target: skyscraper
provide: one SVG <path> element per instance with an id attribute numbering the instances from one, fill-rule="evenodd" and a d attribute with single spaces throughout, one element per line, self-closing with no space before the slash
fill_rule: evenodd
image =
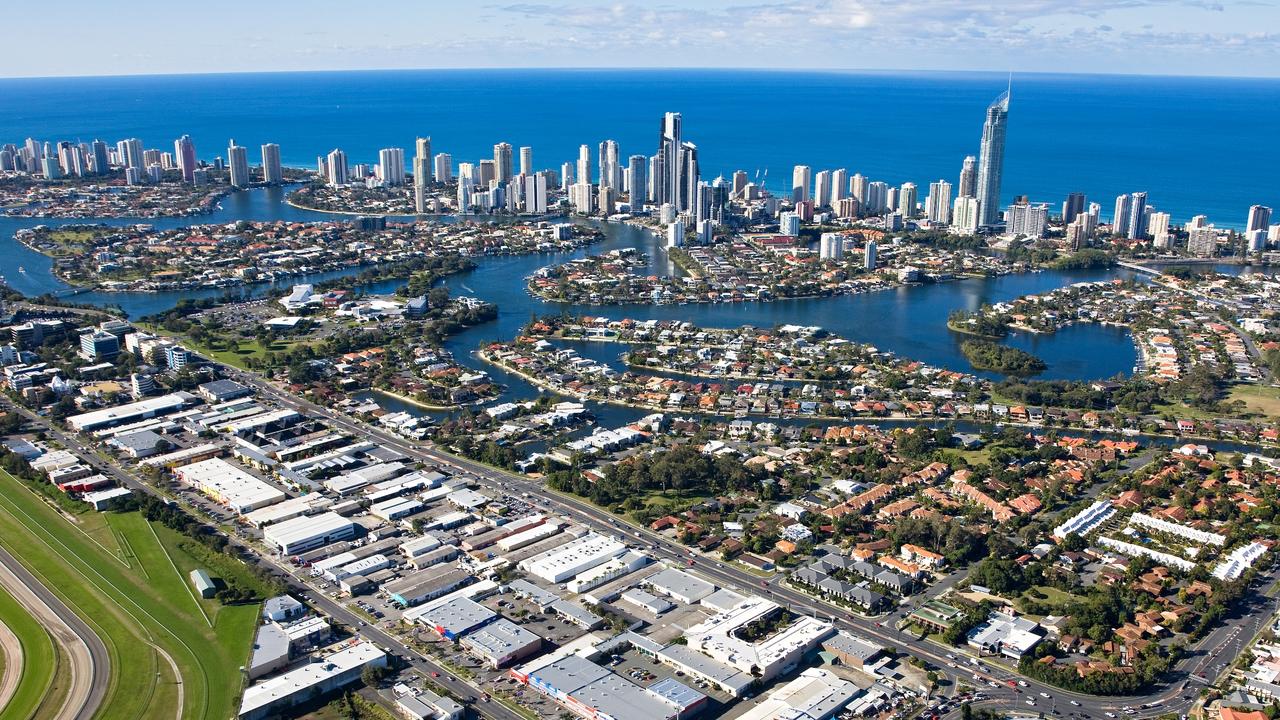
<path id="1" fill-rule="evenodd" d="M 834 207 L 838 205 L 839 201 L 848 196 L 848 178 L 847 171 L 843 168 L 839 168 L 831 172 L 831 195 L 829 199 L 829 204 Z"/>
<path id="2" fill-rule="evenodd" d="M 576 183 L 591 184 L 592 172 L 591 168 L 590 149 L 588 145 L 582 144 L 579 149 L 579 156 L 577 161 L 576 174 Z"/>
<path id="3" fill-rule="evenodd" d="M 233 138 L 229 143 L 227 153 L 230 172 L 230 183 L 233 187 L 242 188 L 248 187 L 251 181 L 247 156 L 247 148 L 237 145 Z"/>
<path id="4" fill-rule="evenodd" d="M 1127 233 L 1128 220 L 1130 215 L 1131 199 L 1129 194 L 1121 194 L 1116 198 L 1111 231 L 1115 235 L 1123 235 Z"/>
<path id="5" fill-rule="evenodd" d="M 193 173 L 196 167 L 196 153 L 193 141 L 189 135 L 184 135 L 175 141 L 175 150 L 174 154 L 177 162 L 178 167 L 185 182 L 193 182 Z"/>
<path id="6" fill-rule="evenodd" d="M 274 143 L 268 143 L 261 146 L 262 165 L 264 182 L 271 184 L 277 184 L 283 182 L 283 174 L 280 156 L 280 149 L 278 145 Z"/>
<path id="7" fill-rule="evenodd" d="M 400 148 L 384 148 L 379 151 L 379 161 L 378 172 L 384 186 L 399 186 L 404 184 L 405 176 L 404 149 Z"/>
<path id="8" fill-rule="evenodd" d="M 644 204 L 647 198 L 648 184 L 646 173 L 649 162 L 645 155 L 637 155 L 629 156 L 626 177 L 626 184 L 629 194 L 629 198 L 634 211 Z"/>
<path id="9" fill-rule="evenodd" d="M 1146 235 L 1147 213 L 1147 192 L 1136 192 L 1131 195 L 1128 210 L 1128 214 L 1123 232 L 1128 239 L 1141 239 Z"/>
<path id="10" fill-rule="evenodd" d="M 1084 193 L 1080 192 L 1071 192 L 1063 203 L 1062 212 L 1062 219 L 1064 224 L 1069 224 L 1073 222 L 1076 217 L 1085 211 L 1086 197 Z"/>
<path id="11" fill-rule="evenodd" d="M 433 165 L 434 181 L 444 184 L 449 184 L 453 181 L 452 158 L 450 154 L 446 153 L 439 153 L 434 156 Z"/>
<path id="12" fill-rule="evenodd" d="M 682 142 L 679 159 L 679 188 L 677 209 L 681 211 L 692 210 L 695 205 L 700 174 L 697 146 L 689 142 Z"/>
<path id="13" fill-rule="evenodd" d="M 812 171 L 810 166 L 804 165 L 796 165 L 793 169 L 791 196 L 792 202 L 802 202 L 810 199 L 810 192 Z"/>
<path id="14" fill-rule="evenodd" d="M 813 199 L 816 207 L 825 207 L 831 204 L 831 172 L 824 170 L 817 173 L 814 177 L 814 194 Z"/>
<path id="15" fill-rule="evenodd" d="M 345 152 L 339 149 L 333 149 L 326 157 L 326 174 L 328 182 L 331 186 L 341 186 L 348 184 L 348 173 L 347 158 Z"/>
<path id="16" fill-rule="evenodd" d="M 654 202 L 659 206 L 670 203 L 673 207 L 679 207 L 679 157 L 682 140 L 682 116 L 678 113 L 669 112 L 664 114 L 660 124 L 660 131 L 658 149 L 654 157 L 651 178 Z"/>
<path id="17" fill-rule="evenodd" d="M 106 143 L 100 140 L 95 139 L 91 144 L 92 170 L 95 174 L 106 174 L 109 170 L 109 161 L 107 147 Z"/>
<path id="18" fill-rule="evenodd" d="M 434 176 L 432 162 L 433 162 L 431 138 L 429 136 L 415 138 L 415 154 L 413 164 L 414 182 L 424 186 L 430 184 Z"/>
<path id="19" fill-rule="evenodd" d="M 509 182 L 513 175 L 513 149 L 512 145 L 506 142 L 501 142 L 493 146 L 493 150 L 496 179 L 504 183 Z"/>
<path id="20" fill-rule="evenodd" d="M 958 192 L 958 197 L 975 197 L 976 187 L 976 175 L 977 159 L 971 155 L 965 157 L 963 163 L 959 179 Z"/>
<path id="21" fill-rule="evenodd" d="M 519 148 L 520 174 L 529 176 L 534 174 L 533 163 L 533 149 L 529 146 L 523 146 Z M 546 179 L 544 175 L 543 183 Z"/>
<path id="22" fill-rule="evenodd" d="M 945 224 L 949 222 L 951 209 L 951 186 L 949 182 L 941 179 L 930 184 L 929 194 L 926 201 L 926 216 L 931 223 Z"/>
<path id="23" fill-rule="evenodd" d="M 906 182 L 901 187 L 899 194 L 898 211 L 902 214 L 904 218 L 909 218 L 917 215 L 918 195 L 918 190 L 916 185 L 911 182 Z"/>
<path id="24" fill-rule="evenodd" d="M 858 172 L 851 177 L 849 182 L 850 196 L 858 201 L 862 206 L 866 206 L 868 199 L 868 180 Z"/>
<path id="25" fill-rule="evenodd" d="M 1258 231 L 1267 231 L 1270 224 L 1272 210 L 1269 206 L 1254 205 L 1249 208 L 1245 232 Z"/>
<path id="26" fill-rule="evenodd" d="M 980 225 L 993 225 L 999 221 L 1001 185 L 1010 95 L 1007 89 L 987 109 L 983 129 L 977 168 L 976 196 L 979 202 Z"/>
<path id="27" fill-rule="evenodd" d="M 620 192 L 622 181 L 618 142 L 611 140 L 605 140 L 599 144 L 599 159 L 600 185 Z"/>

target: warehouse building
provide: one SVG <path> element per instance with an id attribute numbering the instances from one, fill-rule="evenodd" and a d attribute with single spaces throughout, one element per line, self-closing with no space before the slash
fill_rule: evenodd
<path id="1" fill-rule="evenodd" d="M 263 532 L 265 542 L 279 549 L 282 554 L 293 555 L 355 537 L 357 525 L 334 512 L 326 512 L 318 515 L 295 518 L 268 526 Z"/>
<path id="2" fill-rule="evenodd" d="M 710 583 L 681 570 L 668 568 L 649 577 L 644 581 L 654 592 L 668 597 L 678 602 L 686 604 L 695 604 L 715 592 L 716 587 Z"/>
<path id="3" fill-rule="evenodd" d="M 396 582 L 387 584 L 384 589 L 393 601 L 404 607 L 410 607 L 445 595 L 467 584 L 473 580 L 472 576 L 464 570 L 446 565 L 441 565 L 416 572 Z"/>
<path id="4" fill-rule="evenodd" d="M 577 654 L 560 655 L 553 653 L 511 671 L 513 677 L 553 699 L 580 716 L 594 720 L 675 720 L 694 716 L 706 706 L 706 696 L 671 679 L 657 683 L 649 689 L 642 688 Z"/>
<path id="5" fill-rule="evenodd" d="M 174 412 L 199 401 L 196 397 L 186 392 L 178 392 L 158 397 L 149 398 L 133 403 L 71 416 L 66 421 L 68 426 L 77 432 L 86 432 L 138 421 Z"/>
<path id="6" fill-rule="evenodd" d="M 214 458 L 176 468 L 173 473 L 180 481 L 199 490 L 206 495 L 242 515 L 257 509 L 280 502 L 286 498 L 285 493 L 222 459 Z"/>
<path id="7" fill-rule="evenodd" d="M 412 498 L 393 498 L 372 505 L 369 509 L 369 513 L 387 522 L 393 522 L 421 511 L 424 507 L 422 503 Z"/>
<path id="8" fill-rule="evenodd" d="M 483 605 L 469 598 L 458 597 L 440 601 L 423 607 L 414 613 L 412 619 L 432 629 L 441 637 L 448 640 L 455 640 L 484 626 L 498 618 L 497 614 Z"/>
<path id="9" fill-rule="evenodd" d="M 387 655 L 373 643 L 362 642 L 329 655 L 307 665 L 249 687 L 243 693 L 238 720 L 259 720 L 276 715 L 294 706 L 358 681 L 365 667 L 386 667 Z"/>
<path id="10" fill-rule="evenodd" d="M 521 569 L 547 582 L 560 583 L 585 571 L 623 554 L 627 549 L 625 545 L 616 539 L 596 534 L 590 533 L 559 548 L 523 561 L 518 565 Z"/>
<path id="11" fill-rule="evenodd" d="M 313 515 L 328 509 L 334 504 L 332 499 L 313 493 L 288 500 L 255 510 L 245 515 L 244 520 L 257 528 L 303 516 Z"/>
<path id="12" fill-rule="evenodd" d="M 492 669 L 498 669 L 536 653 L 542 646 L 542 638 L 526 629 L 504 618 L 501 618 L 463 636 L 460 644 L 472 654 L 489 664 Z"/>

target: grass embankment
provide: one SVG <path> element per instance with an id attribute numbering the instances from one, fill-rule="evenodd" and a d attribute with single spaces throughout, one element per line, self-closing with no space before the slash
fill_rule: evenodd
<path id="1" fill-rule="evenodd" d="M 87 536 L 13 477 L 0 471 L 0 542 L 92 627 L 107 647 L 112 671 L 100 719 L 174 718 L 181 698 L 181 717 L 219 720 L 236 715 L 242 682 L 239 668 L 248 661 L 259 605 L 219 606 L 216 602 L 196 599 L 184 571 L 197 566 L 208 567 L 215 576 L 238 561 L 223 557 L 215 567 L 191 555 L 186 548 L 189 541 L 166 528 L 151 524 L 139 513 L 108 514 L 107 521 L 120 546 L 122 558 Z M 168 660 L 173 659 L 181 676 L 181 694 Z"/>
<path id="2" fill-rule="evenodd" d="M 57 698 L 65 695 L 65 687 L 60 694 L 54 685 L 55 675 L 59 664 L 56 649 L 50 636 L 28 611 L 8 592 L 0 589 L 0 621 L 16 635 L 21 647 L 21 658 L 5 658 L 5 663 L 21 663 L 21 672 L 17 688 L 7 705 L 0 710 L 0 719 L 35 718 L 41 715 L 39 709 L 47 697 L 51 702 L 45 704 L 55 709 L 58 705 Z"/>

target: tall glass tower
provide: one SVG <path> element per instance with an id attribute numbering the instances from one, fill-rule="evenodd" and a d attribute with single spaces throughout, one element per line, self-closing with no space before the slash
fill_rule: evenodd
<path id="1" fill-rule="evenodd" d="M 977 183 L 976 196 L 979 202 L 979 225 L 993 225 L 999 221 L 1001 184 L 1008 115 L 1010 92 L 1007 90 L 987 107 L 983 129 L 977 171 Z"/>

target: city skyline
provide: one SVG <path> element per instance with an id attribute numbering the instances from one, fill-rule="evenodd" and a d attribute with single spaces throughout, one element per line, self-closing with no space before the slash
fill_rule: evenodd
<path id="1" fill-rule="evenodd" d="M 19 25 L 56 21 L 63 46 L 51 57 L 38 34 L 16 34 L 6 77 L 166 74 L 260 71 L 474 68 L 656 67 L 669 68 L 765 67 L 778 69 L 877 70 L 1010 70 L 1036 72 L 1274 77 L 1280 64 L 1280 35 L 1257 29 L 1280 26 L 1280 6 L 1269 2 L 1188 2 L 1181 0 L 1039 0 L 1014 7 L 975 7 L 959 1 L 882 3 L 826 0 L 803 6 L 781 1 L 742 6 L 726 0 L 697 0 L 680 6 L 576 0 L 488 5 L 477 8 L 425 7 L 394 3 L 365 9 L 353 18 L 341 5 L 320 3 L 301 13 L 295 4 L 253 5 L 237 0 L 214 7 L 172 7 L 148 0 L 113 9 L 109 22 L 122 22 L 148 35 L 148 43 L 103 49 L 94 41 L 107 19 L 99 7 L 79 0 L 62 0 L 49 6 L 17 8 Z M 220 26 L 241 11 L 255 20 L 216 34 L 168 32 L 175 22 L 190 28 Z M 221 51 L 230 45 L 250 50 L 233 56 Z"/>

